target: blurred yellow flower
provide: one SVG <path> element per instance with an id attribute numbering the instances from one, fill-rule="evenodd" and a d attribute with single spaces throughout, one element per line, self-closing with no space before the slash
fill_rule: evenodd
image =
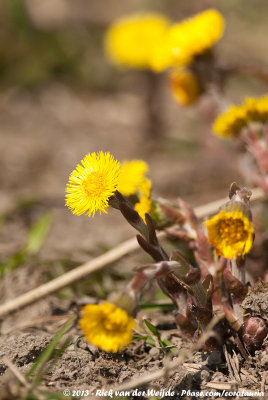
<path id="1" fill-rule="evenodd" d="M 125 196 L 129 196 L 137 193 L 137 191 L 144 182 L 144 176 L 148 170 L 148 166 L 147 163 L 141 160 L 134 160 L 130 161 L 125 161 L 122 166 L 120 173 L 118 187 L 118 191 Z"/>
<path id="2" fill-rule="evenodd" d="M 151 62 L 152 69 L 158 73 L 171 66 L 183 66 L 191 64 L 194 60 L 195 56 L 200 55 L 210 50 L 215 43 L 222 37 L 224 31 L 225 25 L 223 17 L 217 10 L 209 9 L 170 27 L 160 39 L 159 46 L 154 49 Z"/>
<path id="3" fill-rule="evenodd" d="M 267 122 L 268 120 L 268 95 L 257 99 L 253 98 L 247 98 L 245 101 L 244 106 L 247 116 L 247 120 L 248 122 L 252 121 L 259 122 Z"/>
<path id="4" fill-rule="evenodd" d="M 151 182 L 149 179 L 145 178 L 139 188 L 139 202 L 135 204 L 135 209 L 139 214 L 144 221 L 145 219 L 145 214 L 147 213 L 149 214 L 151 210 L 152 205 L 151 190 Z"/>
<path id="5" fill-rule="evenodd" d="M 75 169 L 70 175 L 66 190 L 66 204 L 75 215 L 80 215 L 86 212 L 90 216 L 94 216 L 95 212 L 97 211 L 106 213 L 106 209 L 108 205 L 109 198 L 113 195 L 117 187 L 119 180 L 120 163 L 109 153 L 104 153 L 102 152 L 87 154 L 81 162 L 82 165 L 78 164 Z"/>
<path id="6" fill-rule="evenodd" d="M 247 126 L 248 123 L 253 122 L 257 122 L 264 123 L 268 121 L 268 96 L 257 99 L 251 98 L 247 98 L 243 105 L 232 106 L 225 112 L 219 115 L 214 124 L 213 129 L 214 133 L 219 136 L 224 137 L 234 137 L 238 136 L 242 129 Z"/>
<path id="7" fill-rule="evenodd" d="M 189 105 L 195 102 L 198 98 L 200 94 L 201 90 L 198 80 L 194 73 L 189 70 L 185 69 L 175 68 L 169 73 L 171 91 L 174 99 L 177 103 L 183 106 Z"/>
<path id="8" fill-rule="evenodd" d="M 252 247 L 254 230 L 252 223 L 248 217 L 243 211 L 243 209 L 240 205 L 240 203 L 233 203 L 232 208 L 226 210 L 222 210 L 215 216 L 204 223 L 207 229 L 208 235 L 208 239 L 211 245 L 216 248 L 218 254 L 227 258 L 232 259 L 247 254 Z"/>
<path id="9" fill-rule="evenodd" d="M 167 17 L 163 15 L 155 13 L 142 13 L 124 17 L 114 22 L 108 29 L 105 38 L 105 50 L 107 55 L 114 64 L 119 65 L 142 69 L 150 68 L 151 55 L 154 51 L 170 23 Z"/>
<path id="10" fill-rule="evenodd" d="M 223 137 L 234 137 L 238 136 L 241 130 L 246 124 L 247 120 L 247 116 L 246 111 L 243 106 L 231 106 L 229 110 L 221 114 L 216 120 L 213 127 L 213 130 L 216 135 Z"/>
<path id="11" fill-rule="evenodd" d="M 79 322 L 81 328 L 89 342 L 108 352 L 116 352 L 121 350 L 125 346 L 131 343 L 132 339 L 132 330 L 135 326 L 135 320 L 124 310 L 111 303 L 105 302 L 98 305 L 93 304 L 87 305 L 83 308 L 83 315 Z"/>

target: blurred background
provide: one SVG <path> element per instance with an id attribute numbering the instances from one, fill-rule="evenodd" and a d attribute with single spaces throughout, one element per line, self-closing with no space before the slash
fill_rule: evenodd
<path id="1" fill-rule="evenodd" d="M 1 296 L 3 300 L 14 296 L 37 284 L 29 282 L 29 274 L 40 266 L 48 265 L 49 274 L 43 280 L 57 276 L 66 270 L 99 254 L 135 233 L 114 209 L 100 217 L 74 216 L 64 205 L 65 187 L 70 173 L 87 153 L 100 150 L 109 151 L 119 160 L 143 158 L 149 165 L 154 197 L 160 196 L 173 200 L 180 195 L 192 205 L 198 205 L 227 195 L 230 183 L 236 180 L 242 185 L 244 181 L 240 174 L 234 144 L 222 142 L 211 134 L 211 126 L 215 116 L 213 93 L 206 94 L 193 106 L 183 108 L 174 103 L 169 91 L 165 74 L 158 74 L 160 93 L 156 107 L 163 121 L 162 138 L 150 144 L 146 135 L 146 79 L 144 73 L 130 69 L 120 70 L 109 64 L 103 51 L 103 37 L 108 25 L 114 20 L 129 13 L 143 11 L 160 11 L 176 21 L 211 7 L 218 9 L 226 19 L 226 32 L 215 48 L 219 62 L 227 65 L 237 62 L 254 64 L 265 69 L 268 65 L 267 21 L 268 5 L 266 0 L 245 1 L 241 0 L 190 0 L 186 2 L 174 0 L 110 0 L 104 3 L 97 0 L 24 0 L 3 0 L 0 4 L 0 211 L 1 218 L 0 259 L 4 284 Z M 240 75 L 228 80 L 223 105 L 243 100 L 245 96 L 265 95 L 267 89 L 262 82 L 247 75 Z M 16 278 L 19 283 L 16 293 L 8 291 L 8 274 L 4 273 L 26 262 L 28 256 L 35 257 L 22 278 Z M 96 277 L 95 286 L 103 296 L 103 286 L 99 286 Z"/>

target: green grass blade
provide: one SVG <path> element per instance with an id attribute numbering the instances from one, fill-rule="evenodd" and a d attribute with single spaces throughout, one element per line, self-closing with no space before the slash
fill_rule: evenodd
<path id="1" fill-rule="evenodd" d="M 149 320 L 144 319 L 144 322 L 146 326 L 153 335 L 157 337 L 157 338 L 161 340 L 160 335 L 160 334 L 155 326 L 148 321 Z"/>
<path id="2" fill-rule="evenodd" d="M 24 249 L 27 254 L 33 254 L 31 255 L 37 254 L 44 242 L 47 236 L 49 229 L 51 225 L 52 219 L 51 213 L 46 212 L 37 222 L 36 222 L 32 225 L 29 231 L 28 236 L 28 241 Z"/>
<path id="3" fill-rule="evenodd" d="M 76 316 L 73 316 L 65 323 L 59 331 L 54 337 L 50 343 L 37 359 L 34 364 L 29 370 L 26 374 L 27 377 L 31 376 L 32 374 L 38 370 L 42 370 L 43 369 L 45 365 L 51 357 L 58 343 L 61 339 L 64 334 L 69 330 L 76 318 Z"/>

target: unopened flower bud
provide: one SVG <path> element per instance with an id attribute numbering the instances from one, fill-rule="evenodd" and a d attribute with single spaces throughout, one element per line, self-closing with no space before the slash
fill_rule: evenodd
<path id="1" fill-rule="evenodd" d="M 189 272 L 185 275 L 184 279 L 183 279 L 186 284 L 193 284 L 200 280 L 201 276 L 201 272 L 199 268 L 195 268 L 191 267 L 190 268 Z"/>
<path id="2" fill-rule="evenodd" d="M 132 294 L 131 290 L 129 293 L 125 292 L 114 292 L 109 296 L 108 301 L 111 303 L 124 310 L 128 313 L 128 315 L 134 316 L 136 312 L 137 308 L 137 303 L 135 299 L 134 298 L 134 291 Z"/>
<path id="3" fill-rule="evenodd" d="M 266 336 L 268 333 L 268 329 L 266 323 L 262 318 L 256 317 L 249 317 L 244 323 L 241 328 L 242 336 L 243 341 L 246 348 L 250 353 L 254 353 L 255 351 L 260 349 Z"/>

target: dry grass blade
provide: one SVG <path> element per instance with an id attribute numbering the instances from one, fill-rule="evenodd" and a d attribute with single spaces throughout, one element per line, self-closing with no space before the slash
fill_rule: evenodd
<path id="1" fill-rule="evenodd" d="M 104 254 L 86 263 L 81 265 L 57 278 L 30 291 L 0 306 L 0 317 L 15 311 L 65 287 L 78 281 L 88 275 L 116 261 L 122 257 L 137 249 L 139 246 L 135 237 L 126 241 Z M 220 206 L 227 200 L 225 198 L 207 204 L 194 209 L 196 216 L 201 219 L 216 212 Z M 254 201 L 264 198 L 264 195 L 262 191 L 258 189 L 253 189 L 251 200 Z M 163 231 L 158 234 L 158 238 L 164 238 L 165 234 Z"/>
<path id="2" fill-rule="evenodd" d="M 267 375 L 267 371 L 264 371 L 262 375 L 261 385 L 260 389 L 262 393 L 263 392 L 264 394 L 265 388 L 266 379 Z"/>
<path id="3" fill-rule="evenodd" d="M 228 381 L 230 382 L 209 382 L 205 384 L 205 387 L 213 389 L 221 390 L 225 390 L 227 391 L 231 390 L 240 391 L 242 392 L 247 390 L 246 388 L 242 388 L 238 387 L 237 382 L 233 381 Z"/>
<path id="4" fill-rule="evenodd" d="M 243 368 L 241 368 L 241 374 L 242 374 L 248 378 L 250 380 L 255 383 L 259 383 L 259 380 L 256 378 L 245 369 Z"/>
<path id="5" fill-rule="evenodd" d="M 30 388 L 30 384 L 29 383 L 26 379 L 24 375 L 19 371 L 15 364 L 5 356 L 4 356 L 2 360 L 4 364 L 6 364 L 9 368 L 11 371 L 16 377 L 25 387 L 29 389 Z"/>
<path id="6" fill-rule="evenodd" d="M 231 363 L 231 357 L 228 352 L 225 345 L 223 346 L 223 350 L 226 361 L 228 368 L 229 374 L 231 378 L 231 379 L 235 381 L 235 377 L 233 371 Z"/>
<path id="7" fill-rule="evenodd" d="M 2 335 L 8 335 L 12 333 L 17 332 L 20 330 L 31 327 L 35 327 L 38 325 L 43 324 L 47 322 L 55 322 L 64 320 L 69 318 L 73 315 L 71 314 L 64 314 L 66 315 L 61 315 L 45 317 L 34 319 L 35 320 L 26 321 L 23 323 L 14 327 L 11 329 L 7 331 L 2 332 Z"/>
<path id="8" fill-rule="evenodd" d="M 237 355 L 234 351 L 233 349 L 233 357 L 231 357 L 230 362 L 231 360 L 231 364 L 235 375 L 235 377 L 238 382 L 241 382 L 241 379 L 239 373 L 239 361 Z"/>

